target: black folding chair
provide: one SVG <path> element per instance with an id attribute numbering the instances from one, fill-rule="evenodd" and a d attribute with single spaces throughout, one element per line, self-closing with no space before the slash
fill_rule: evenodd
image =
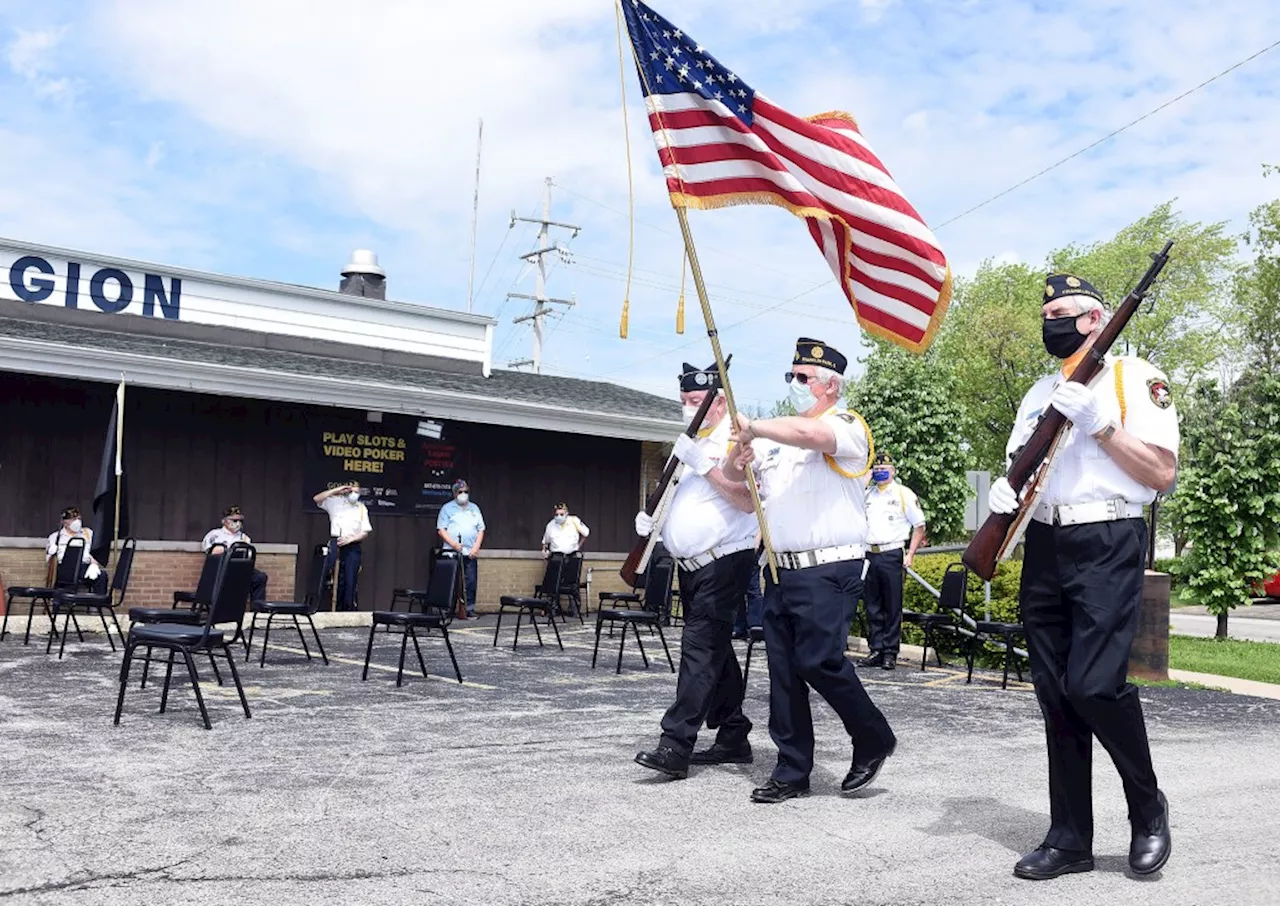
<path id="1" fill-rule="evenodd" d="M 581 580 L 583 561 L 583 555 L 579 552 L 566 555 L 562 555 L 563 561 L 559 590 L 556 601 L 557 611 L 561 618 L 567 620 L 566 609 L 559 605 L 562 598 L 566 599 L 572 604 L 572 613 L 578 617 L 581 625 L 585 623 L 583 612 L 581 592 L 583 586 Z"/>
<path id="2" fill-rule="evenodd" d="M 998 641 L 1004 646 L 1003 674 L 1001 688 L 1006 690 L 1011 665 L 1015 668 L 1019 683 L 1024 681 L 1019 657 L 1014 650 L 1014 639 L 1019 636 L 1025 637 L 1024 624 L 1007 622 L 978 620 L 966 651 L 967 675 L 966 684 L 971 683 L 974 665 L 980 646 L 987 641 Z"/>
<path id="3" fill-rule="evenodd" d="M 639 625 L 647 626 L 658 635 L 667 657 L 671 671 L 676 672 L 662 629 L 664 619 L 669 613 L 673 573 L 676 565 L 669 557 L 656 562 L 651 562 L 646 573 L 644 594 L 600 592 L 597 616 L 592 668 L 596 666 L 602 628 L 605 622 L 623 624 L 615 673 L 620 673 L 627 627 L 632 629 L 646 669 L 650 666 L 639 632 Z M 634 607 L 608 607 L 605 603 L 639 605 Z"/>
<path id="4" fill-rule="evenodd" d="M 180 653 L 185 661 L 195 697 L 206 729 L 212 729 L 201 691 L 193 657 L 195 653 L 220 652 L 227 660 L 246 718 L 251 717 L 249 706 L 232 656 L 226 631 L 214 629 L 216 625 L 242 622 L 251 585 L 257 553 L 251 545 L 235 542 L 221 559 L 211 603 L 202 626 L 173 623 L 142 624 L 132 626 L 126 642 L 120 674 L 120 686 L 114 723 L 118 725 L 123 707 L 131 662 L 137 646 L 168 650 L 169 654 L 159 711 L 165 713 L 175 656 Z"/>
<path id="5" fill-rule="evenodd" d="M 533 596 L 501 596 L 493 643 L 493 647 L 497 646 L 503 616 L 509 610 L 517 610 L 517 621 L 512 649 L 516 649 L 523 616 L 528 613 L 540 647 L 544 646 L 536 619 L 538 612 L 546 615 L 548 625 L 553 629 L 560 650 L 564 650 L 554 613 L 561 586 L 561 576 L 564 564 L 564 556 L 552 556 L 547 559 L 542 582 L 536 588 Z"/>
<path id="6" fill-rule="evenodd" d="M 32 623 L 37 604 L 41 604 L 44 614 L 50 619 L 51 633 L 54 629 L 50 606 L 53 597 L 61 591 L 77 589 L 84 573 L 85 565 L 83 557 L 86 540 L 80 536 L 69 539 L 63 559 L 57 564 L 53 585 L 48 587 L 30 587 L 16 586 L 8 589 L 5 614 L 0 627 L 0 641 L 7 635 L 7 625 L 9 617 L 13 610 L 15 600 L 26 599 L 29 604 L 23 644 L 29 644 Z M 73 612 L 71 620 L 82 642 L 84 638 Z"/>
<path id="7" fill-rule="evenodd" d="M 96 612 L 101 620 L 112 651 L 117 650 L 105 617 L 109 613 L 117 635 L 124 641 L 124 636 L 119 626 L 114 608 L 121 605 L 126 594 L 136 547 L 136 539 L 130 538 L 124 541 L 119 552 L 110 587 L 105 594 L 90 593 L 69 589 L 56 592 L 49 607 L 51 624 L 45 652 L 50 653 L 55 634 L 54 625 L 59 615 L 65 614 L 64 626 L 61 634 L 58 658 L 62 659 L 65 648 L 66 639 L 74 614 L 79 611 L 88 614 Z"/>
<path id="8" fill-rule="evenodd" d="M 132 624 L 176 623 L 193 626 L 201 626 L 205 620 L 213 595 L 222 556 L 225 552 L 225 546 L 217 543 L 207 552 L 195 591 L 174 591 L 172 607 L 133 607 L 129 609 L 129 618 Z M 140 688 L 146 687 L 151 661 L 151 650 L 148 649 L 144 662 Z M 208 656 L 219 685 L 222 685 L 222 679 L 211 650 Z M 241 628 L 237 625 L 236 635 L 244 642 Z"/>
<path id="9" fill-rule="evenodd" d="M 313 553 L 309 576 L 309 587 L 302 602 L 259 601 L 251 602 L 252 615 L 245 647 L 246 651 L 245 660 L 248 662 L 259 615 L 266 614 L 266 620 L 260 656 L 260 668 L 264 667 L 272 621 L 277 617 L 290 617 L 308 660 L 313 659 L 298 617 L 304 618 L 309 625 L 324 664 L 329 665 L 328 659 L 313 619 L 323 598 L 326 576 L 324 568 L 324 547 L 319 547 Z"/>
<path id="10" fill-rule="evenodd" d="M 903 622 L 920 626 L 923 630 L 923 649 L 921 659 L 921 672 L 925 671 L 929 647 L 933 647 L 938 666 L 944 666 L 938 646 L 938 635 L 943 632 L 954 632 L 957 626 L 961 624 L 966 602 L 968 570 L 961 562 L 948 565 L 943 577 L 936 612 L 921 612 L 904 610 L 902 616 Z"/>
<path id="11" fill-rule="evenodd" d="M 398 598 L 407 602 L 408 610 L 404 612 L 394 610 L 373 612 L 362 679 L 367 680 L 374 638 L 378 626 L 397 627 L 402 635 L 396 683 L 397 687 L 402 685 L 407 642 L 412 639 L 424 678 L 429 675 L 419 645 L 419 631 L 439 632 L 443 639 L 459 684 L 463 680 L 449 636 L 448 628 L 455 615 L 455 591 L 460 563 L 458 558 L 441 557 L 436 562 L 426 590 L 396 589 L 393 594 L 393 604 Z M 414 611 L 414 606 L 420 607 L 420 611 Z"/>

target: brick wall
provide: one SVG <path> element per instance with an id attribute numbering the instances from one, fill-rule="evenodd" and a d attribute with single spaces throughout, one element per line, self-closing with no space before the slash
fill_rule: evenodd
<path id="1" fill-rule="evenodd" d="M 195 588 L 204 560 L 204 554 L 195 552 L 154 551 L 140 550 L 135 555 L 125 606 L 169 606 L 172 602 L 172 592 L 176 590 L 191 590 Z M 7 588 L 20 585 L 43 585 L 46 577 L 45 555 L 43 549 L 0 548 L 0 577 Z M 291 600 L 295 583 L 296 556 L 289 554 L 258 554 L 257 567 L 268 575 L 267 596 L 279 600 Z"/>
<path id="2" fill-rule="evenodd" d="M 496 610 L 501 595 L 529 595 L 542 579 L 545 567 L 544 561 L 540 559 L 495 558 L 486 560 L 481 554 L 478 570 L 477 607 L 482 612 Z M 586 581 L 586 569 L 593 569 L 591 588 L 592 600 L 590 606 L 593 611 L 598 605 L 598 593 L 602 591 L 622 592 L 630 589 L 617 574 L 622 562 L 617 559 L 594 559 L 588 556 L 584 561 L 581 580 Z"/>

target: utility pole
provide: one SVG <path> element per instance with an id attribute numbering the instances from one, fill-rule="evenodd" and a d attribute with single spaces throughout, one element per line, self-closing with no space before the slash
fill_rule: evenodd
<path id="1" fill-rule="evenodd" d="M 571 306 L 575 304 L 573 300 L 550 298 L 546 295 L 546 270 L 545 257 L 549 254 L 562 252 L 559 246 L 550 244 L 549 227 L 555 227 L 572 231 L 570 239 L 576 238 L 581 228 L 575 225 L 550 221 L 550 211 L 552 178 L 546 178 L 542 219 L 538 220 L 520 217 L 513 211 L 511 217 L 511 226 L 518 222 L 538 223 L 539 229 L 535 250 L 520 256 L 523 261 L 535 263 L 536 269 L 535 295 L 509 293 L 507 297 L 534 301 L 534 310 L 528 314 L 513 319 L 513 323 L 533 321 L 533 358 L 508 363 L 513 368 L 532 364 L 534 373 L 541 374 L 543 319 L 554 310 L 549 305 L 556 304 Z"/>

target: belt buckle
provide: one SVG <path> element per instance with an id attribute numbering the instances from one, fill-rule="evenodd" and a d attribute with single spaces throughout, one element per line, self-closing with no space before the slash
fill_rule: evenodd
<path id="1" fill-rule="evenodd" d="M 1111 498 L 1107 501 L 1111 516 L 1111 521 L 1118 521 L 1127 517 L 1127 502 L 1124 498 L 1117 497 Z"/>

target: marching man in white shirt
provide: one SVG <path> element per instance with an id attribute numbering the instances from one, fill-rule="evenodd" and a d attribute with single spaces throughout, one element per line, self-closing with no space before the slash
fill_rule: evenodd
<path id="1" fill-rule="evenodd" d="M 696 441 L 683 433 L 676 441 L 673 455 L 686 466 L 669 505 L 667 518 L 659 528 L 664 545 L 676 562 L 684 612 L 681 659 L 675 700 L 661 721 L 662 734 L 656 750 L 638 753 L 636 763 L 679 780 L 687 776 L 689 764 L 751 763 L 753 755 L 747 737 L 753 725 L 742 711 L 744 688 L 741 670 L 732 646 L 733 622 L 757 563 L 755 536 L 758 528 L 749 491 L 741 481 L 729 481 L 718 468 L 730 449 L 730 423 L 725 418 L 727 407 L 715 365 L 704 371 L 686 363 L 680 378 L 680 395 L 687 421 L 692 419 L 709 392 L 719 395 L 705 416 Z M 694 753 L 693 748 L 703 722 L 718 732 L 713 745 Z M 654 520 L 642 510 L 636 516 L 637 533 L 646 537 L 654 531 Z"/>
<path id="2" fill-rule="evenodd" d="M 776 803 L 808 794 L 815 744 L 809 689 L 817 691 L 839 715 L 853 743 L 852 765 L 842 784 L 841 793 L 852 793 L 869 785 L 896 748 L 896 736 L 863 687 L 851 662 L 844 657 L 852 606 L 861 593 L 867 529 L 865 487 L 870 467 L 870 433 L 860 415 L 842 408 L 847 358 L 821 341 L 800 338 L 787 379 L 796 416 L 751 421 L 740 414 L 737 436 L 741 448 L 722 469 L 729 480 L 742 481 L 746 467 L 755 469 L 778 568 L 777 583 L 765 569 L 764 627 L 770 675 L 770 733 L 778 748 L 778 760 L 769 782 L 751 793 L 755 802 Z"/>
<path id="3" fill-rule="evenodd" d="M 1132 834 L 1128 864 L 1136 875 L 1154 874 L 1166 863 L 1171 847 L 1167 803 L 1157 784 L 1137 688 L 1127 682 L 1127 665 L 1137 626 L 1147 536 L 1142 507 L 1174 484 L 1179 444 L 1178 422 L 1165 376 L 1141 358 L 1110 358 L 1090 387 L 1066 381 L 1109 319 L 1098 290 L 1075 276 L 1060 274 L 1047 278 L 1042 307 L 1044 345 L 1050 354 L 1065 361 L 1060 371 L 1039 380 L 1022 401 L 1006 451 L 1011 459 L 1030 436 L 1046 407 L 1054 406 L 1071 422 L 1026 532 L 1020 598 L 1034 684 L 1045 722 L 1049 761 L 1051 827 L 1041 847 L 1020 859 L 1013 872 L 1020 878 L 1041 880 L 1094 869 L 1091 758 L 1094 736 L 1111 756 L 1123 782 Z M 1002 477 L 991 486 L 988 503 L 993 512 L 1014 513 L 1019 503 L 1008 481 Z"/>
<path id="4" fill-rule="evenodd" d="M 876 456 L 866 494 L 866 509 L 868 525 L 868 567 L 864 585 L 864 597 L 868 622 L 869 656 L 858 661 L 858 666 L 895 670 L 900 644 L 904 586 L 904 570 L 912 565 L 915 553 L 925 537 L 925 518 L 915 492 L 895 480 L 895 465 L 887 452 L 880 452 Z"/>
<path id="5" fill-rule="evenodd" d="M 542 541 L 542 554 L 544 558 L 553 553 L 568 555 L 579 552 L 582 540 L 589 536 L 591 530 L 576 516 L 570 515 L 568 505 L 562 502 L 557 504 L 554 511 L 553 519 L 547 524 Z"/>

